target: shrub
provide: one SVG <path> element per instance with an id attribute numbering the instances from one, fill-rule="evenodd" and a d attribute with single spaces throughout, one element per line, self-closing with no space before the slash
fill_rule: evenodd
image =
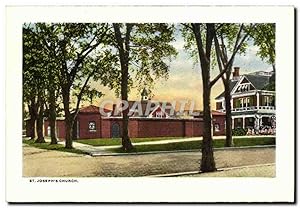
<path id="1" fill-rule="evenodd" d="M 242 128 L 236 128 L 232 130 L 232 135 L 235 136 L 245 136 L 247 132 L 247 130 Z"/>

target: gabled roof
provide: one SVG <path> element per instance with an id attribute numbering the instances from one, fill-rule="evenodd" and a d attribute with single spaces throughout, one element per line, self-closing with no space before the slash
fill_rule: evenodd
<path id="1" fill-rule="evenodd" d="M 239 82 L 240 84 L 241 79 L 245 79 L 244 78 L 248 79 L 255 88 L 255 89 L 259 90 L 263 90 L 269 83 L 269 76 L 265 76 L 254 74 L 246 74 L 242 76 L 241 76 L 240 80 L 232 80 L 230 84 L 230 91 L 232 94 L 232 91 Z M 223 91 L 220 95 L 215 98 L 215 99 L 219 99 L 225 96 Z"/>
<path id="2" fill-rule="evenodd" d="M 238 80 L 232 80 L 230 83 L 230 91 L 232 91 L 236 84 L 237 84 Z M 223 92 L 214 99 L 221 99 L 219 98 L 224 97 L 224 92 Z"/>

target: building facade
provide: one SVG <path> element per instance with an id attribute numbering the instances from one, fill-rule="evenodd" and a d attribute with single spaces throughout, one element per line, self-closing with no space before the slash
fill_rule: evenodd
<path id="1" fill-rule="evenodd" d="M 235 67 L 234 70 L 230 85 L 231 95 L 232 126 L 233 129 L 240 128 L 254 130 L 258 131 L 262 128 L 266 128 L 271 129 L 275 131 L 276 127 L 276 116 L 275 91 L 266 90 L 266 86 L 267 86 L 272 75 L 272 72 L 256 72 L 251 74 L 239 75 L 239 67 Z M 217 97 L 216 98 L 216 110 L 220 112 L 226 112 L 225 107 L 225 101 L 224 92 Z"/>
<path id="2" fill-rule="evenodd" d="M 178 118 L 154 117 L 130 117 L 128 128 L 130 137 L 134 138 L 157 137 L 197 137 L 203 135 L 203 120 L 201 115 L 197 118 L 192 118 L 188 119 Z M 75 122 L 73 133 L 73 139 L 111 138 L 118 138 L 122 137 L 122 117 L 104 116 L 100 115 L 100 108 L 96 106 L 91 105 L 80 109 Z M 224 135 L 225 129 L 225 113 L 213 113 L 213 123 L 214 129 L 213 131 L 214 135 Z M 56 127 L 57 137 L 61 139 L 65 138 L 65 131 L 64 120 L 57 120 Z M 44 132 L 45 136 L 50 136 L 50 131 L 49 120 L 44 120 Z"/>

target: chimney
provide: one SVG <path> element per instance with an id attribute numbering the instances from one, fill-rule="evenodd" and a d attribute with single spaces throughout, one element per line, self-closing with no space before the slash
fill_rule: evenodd
<path id="1" fill-rule="evenodd" d="M 236 80 L 238 79 L 240 75 L 239 74 L 240 67 L 234 67 L 233 75 L 233 79 Z"/>

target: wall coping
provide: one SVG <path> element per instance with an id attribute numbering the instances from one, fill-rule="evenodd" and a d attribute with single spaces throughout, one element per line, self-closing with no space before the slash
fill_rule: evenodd
<path id="1" fill-rule="evenodd" d="M 156 121 L 192 121 L 190 122 L 195 121 L 203 121 L 203 118 L 154 118 L 134 117 L 130 117 L 129 120 L 139 120 Z M 101 117 L 102 120 L 122 120 L 122 117 Z"/>

